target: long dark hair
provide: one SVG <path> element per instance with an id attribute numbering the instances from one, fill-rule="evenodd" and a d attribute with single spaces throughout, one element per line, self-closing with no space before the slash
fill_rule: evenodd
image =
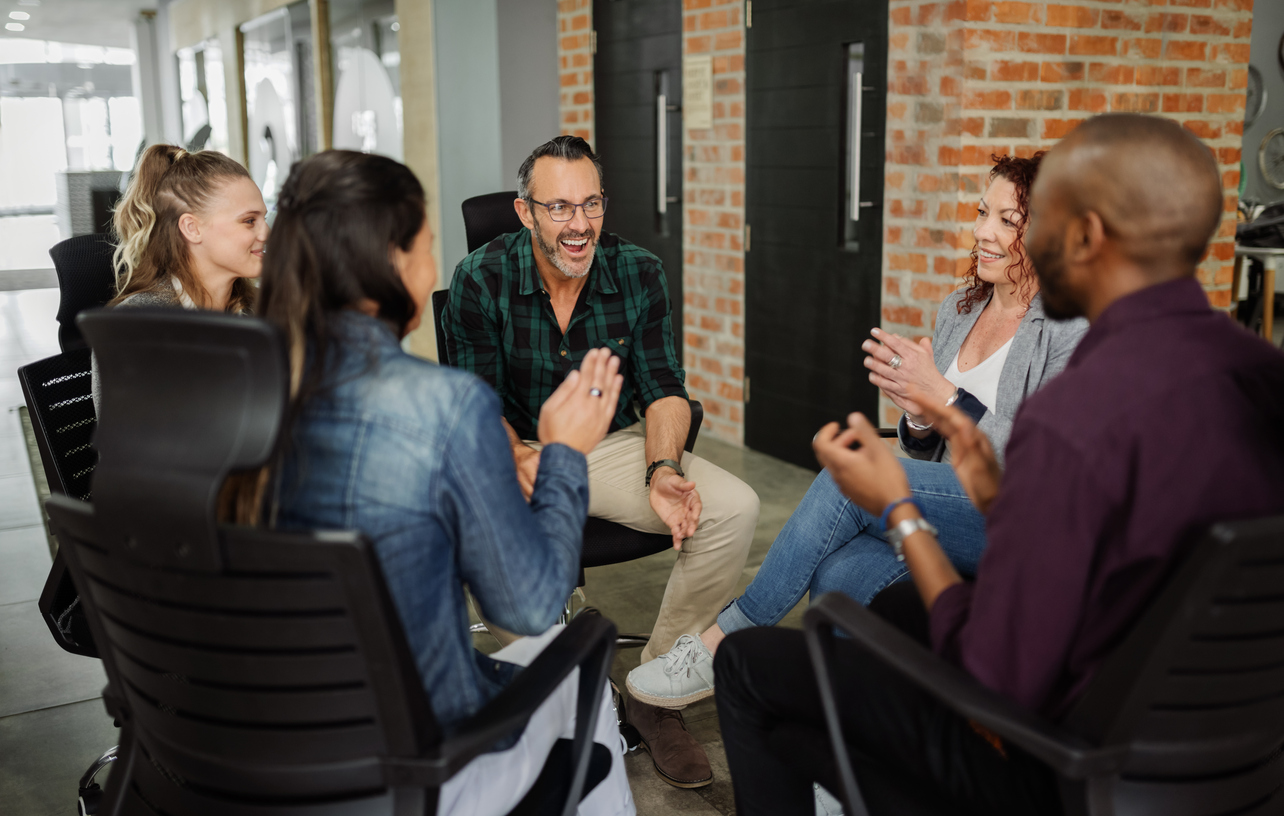
<path id="1" fill-rule="evenodd" d="M 1010 247 L 1013 259 L 1005 271 L 1008 280 L 1015 285 L 1018 297 L 1028 306 L 1035 293 L 1036 280 L 1033 269 L 1025 252 L 1024 239 L 1027 225 L 1029 193 L 1041 161 L 1047 151 L 1040 151 L 1027 158 L 991 155 L 995 165 L 989 173 L 989 181 L 1002 176 L 1015 186 L 1017 210 L 1021 217 L 1016 226 L 1016 236 Z M 975 244 L 970 255 L 970 266 L 965 276 L 967 289 L 957 304 L 957 311 L 961 314 L 969 313 L 976 304 L 986 302 L 993 289 L 993 284 L 982 280 L 978 273 L 978 248 Z"/>
<path id="2" fill-rule="evenodd" d="M 401 336 L 416 313 L 416 306 L 392 261 L 392 247 L 408 251 L 425 222 L 426 204 L 423 186 L 407 167 L 387 157 L 332 149 L 295 164 L 280 191 L 277 215 L 264 258 L 258 314 L 278 327 L 287 339 L 290 356 L 290 406 L 280 438 L 289 442 L 290 431 L 306 403 L 324 389 L 334 350 L 340 341 L 337 313 L 368 300 L 377 306 L 377 315 Z M 256 523 L 267 478 L 266 471 L 236 488 L 233 507 L 226 508 L 228 515 L 243 523 Z"/>
<path id="3" fill-rule="evenodd" d="M 206 209 L 223 183 L 238 178 L 251 178 L 242 164 L 212 150 L 190 153 L 175 145 L 157 144 L 145 151 L 125 193 L 113 213 L 113 228 L 118 242 L 112 259 L 116 274 L 116 297 L 111 301 L 113 305 L 135 293 L 149 290 L 174 277 L 198 306 L 209 309 L 213 299 L 192 270 L 189 248 L 180 231 L 179 220 L 184 213 L 200 213 Z M 255 288 L 251 280 L 240 278 L 233 282 L 227 306 L 227 312 L 236 313 L 250 310 L 254 304 Z"/>

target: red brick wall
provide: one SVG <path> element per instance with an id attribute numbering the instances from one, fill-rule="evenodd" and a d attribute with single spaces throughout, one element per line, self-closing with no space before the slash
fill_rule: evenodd
<path id="1" fill-rule="evenodd" d="M 690 394 L 704 404 L 705 415 L 702 431 L 738 445 L 743 441 L 744 326 L 743 322 L 744 114 L 744 47 L 743 0 L 683 0 L 684 55 L 709 55 L 713 57 L 714 87 L 713 128 L 683 130 L 684 211 L 684 362 Z M 578 134 L 592 143 L 595 134 L 591 40 L 591 0 L 558 0 L 560 80 L 562 89 L 560 111 L 563 132 Z"/>
<path id="2" fill-rule="evenodd" d="M 1052 144 L 1085 118 L 1111 109 L 1150 112 L 1178 119 L 1214 149 L 1223 168 L 1228 217 L 1200 273 L 1213 304 L 1228 305 L 1252 0 L 1069 0 L 1059 3 L 976 0 L 891 0 L 882 314 L 884 327 L 912 336 L 930 335 L 937 305 L 960 282 L 972 244 L 970 227 L 992 153 L 1028 154 Z M 684 54 L 714 56 L 714 128 L 684 130 L 685 216 L 684 294 L 686 346 L 683 351 L 690 391 L 706 404 L 706 431 L 733 443 L 743 441 L 744 20 L 742 0 L 683 0 Z M 590 0 L 559 0 L 562 130 L 594 139 Z M 896 411 L 884 402 L 884 421 L 893 419 Z"/>
<path id="3" fill-rule="evenodd" d="M 741 0 L 683 0 L 684 55 L 710 55 L 713 59 L 713 128 L 705 129 L 684 128 L 684 302 L 685 362 L 688 390 L 704 404 L 705 418 L 702 431 L 735 444 L 743 443 L 744 326 L 744 125 L 745 35 Z"/>
<path id="4" fill-rule="evenodd" d="M 975 205 L 992 152 L 1026 154 L 1051 145 L 1089 115 L 1109 111 L 1135 111 L 1167 116 L 1181 122 L 1213 149 L 1223 170 L 1227 218 L 1199 272 L 1213 305 L 1229 306 L 1234 224 L 1253 0 L 1071 0 L 1061 3 L 891 0 L 885 224 L 883 319 L 885 328 L 915 336 L 930 334 L 936 308 L 966 269 Z M 898 412 L 885 402 L 884 419 L 889 422 Z"/>
<path id="5" fill-rule="evenodd" d="M 562 133 L 580 136 L 592 144 L 595 137 L 593 93 L 593 57 L 591 48 L 592 10 L 591 0 L 558 0 L 558 42 L 560 94 L 559 109 Z"/>

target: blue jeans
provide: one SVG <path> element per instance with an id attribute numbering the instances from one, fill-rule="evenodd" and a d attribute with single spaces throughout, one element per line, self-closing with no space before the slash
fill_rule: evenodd
<path id="1" fill-rule="evenodd" d="M 840 591 L 866 605 L 884 588 L 909 576 L 905 564 L 896 560 L 883 535 L 879 518 L 854 505 L 842 494 L 827 471 L 822 471 L 771 547 L 758 574 L 741 597 L 733 600 L 720 614 L 717 621 L 724 634 L 754 626 L 775 626 L 809 592 L 813 600 L 830 591 Z M 923 509 L 924 517 L 939 529 L 939 543 L 957 570 L 964 575 L 974 575 L 986 542 L 984 519 L 972 504 L 949 465 L 910 459 L 902 461 L 913 495 Z"/>

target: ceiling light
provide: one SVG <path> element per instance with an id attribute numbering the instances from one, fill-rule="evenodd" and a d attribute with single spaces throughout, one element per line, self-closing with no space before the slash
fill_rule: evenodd
<path id="1" fill-rule="evenodd" d="M 6 30 L 16 32 L 20 32 L 25 30 L 25 26 L 20 23 L 11 22 L 6 24 L 5 27 Z"/>
<path id="2" fill-rule="evenodd" d="M 18 5 L 22 6 L 31 7 L 36 7 L 40 6 L 40 0 L 19 0 Z"/>
<path id="3" fill-rule="evenodd" d="M 27 12 L 17 11 L 13 11 L 9 13 L 9 19 L 20 21 L 24 21 L 29 20 L 30 16 Z"/>

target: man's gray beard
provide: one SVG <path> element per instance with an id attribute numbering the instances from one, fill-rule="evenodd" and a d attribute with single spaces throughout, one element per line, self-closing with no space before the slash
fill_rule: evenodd
<path id="1" fill-rule="evenodd" d="M 582 278 L 588 275 L 592 267 L 592 261 L 596 251 L 596 236 L 592 239 L 593 245 L 593 252 L 586 257 L 586 265 L 582 272 L 574 272 L 559 255 L 556 244 L 550 245 L 546 240 L 537 221 L 535 228 L 535 237 L 544 255 L 561 273 L 570 278 L 575 279 Z"/>

